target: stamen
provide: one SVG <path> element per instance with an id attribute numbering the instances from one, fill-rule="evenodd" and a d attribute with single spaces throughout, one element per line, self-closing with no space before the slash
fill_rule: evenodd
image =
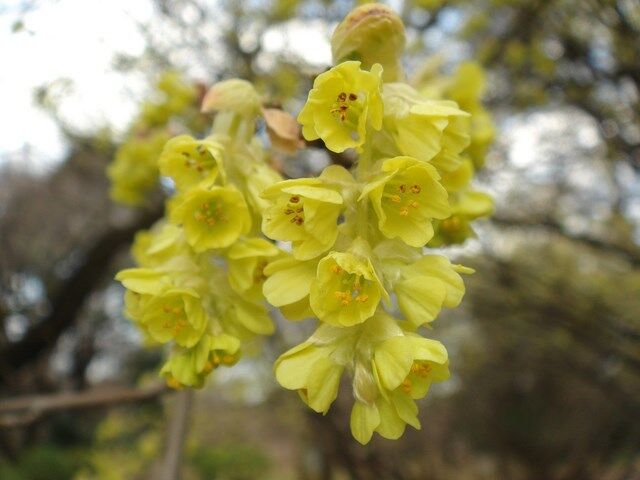
<path id="1" fill-rule="evenodd" d="M 399 214 L 402 216 L 407 216 L 409 213 L 409 211 L 407 207 L 403 207 L 399 210 Z"/>
<path id="2" fill-rule="evenodd" d="M 409 204 L 410 207 L 413 208 L 418 208 L 419 206 L 418 202 L 414 201 L 411 201 Z"/>
<path id="3" fill-rule="evenodd" d="M 401 193 L 406 193 L 406 185 L 402 184 L 398 186 L 398 188 Z"/>
<path id="4" fill-rule="evenodd" d="M 342 268 L 339 265 L 335 264 L 336 265 L 332 265 L 330 269 L 333 273 L 338 274 L 342 272 Z"/>
<path id="5" fill-rule="evenodd" d="M 288 200 L 292 203 L 296 204 L 299 203 L 300 199 L 300 197 L 296 195 L 296 196 L 289 197 L 291 198 Z"/>
<path id="6" fill-rule="evenodd" d="M 341 92 L 337 97 L 338 101 L 343 102 L 346 100 L 347 96 L 345 92 Z"/>
<path id="7" fill-rule="evenodd" d="M 454 231 L 458 230 L 461 226 L 461 222 L 459 218 L 455 216 L 454 216 L 444 220 L 443 219 L 442 226 L 445 230 Z"/>
<path id="8" fill-rule="evenodd" d="M 408 394 L 411 392 L 412 385 L 411 381 L 407 378 L 402 382 L 401 386 L 404 392 Z"/>
<path id="9" fill-rule="evenodd" d="M 346 306 L 350 304 L 352 299 L 351 293 L 348 289 L 346 292 L 338 291 L 334 292 L 334 294 L 338 300 L 341 300 L 342 306 Z"/>
<path id="10" fill-rule="evenodd" d="M 167 378 L 166 382 L 169 387 L 175 389 L 181 389 L 182 387 L 181 383 L 179 381 L 172 377 L 168 377 L 170 378 Z"/>
<path id="11" fill-rule="evenodd" d="M 362 295 L 358 295 L 355 299 L 357 301 L 363 303 L 367 302 L 368 298 L 369 298 L 368 295 L 364 294 L 360 294 Z"/>
<path id="12" fill-rule="evenodd" d="M 416 184 L 411 186 L 411 192 L 415 194 L 419 194 L 421 191 L 421 187 L 418 185 Z"/>
<path id="13" fill-rule="evenodd" d="M 349 96 L 349 100 L 352 101 L 353 101 L 357 100 L 358 96 L 354 93 L 350 93 Z"/>
<path id="14" fill-rule="evenodd" d="M 215 365 L 209 360 L 208 359 L 203 368 L 203 373 L 207 374 L 208 373 L 212 371 L 215 367 Z"/>

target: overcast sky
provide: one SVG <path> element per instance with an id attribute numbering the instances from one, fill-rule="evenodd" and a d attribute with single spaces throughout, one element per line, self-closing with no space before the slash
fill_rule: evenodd
<path id="1" fill-rule="evenodd" d="M 5 0 L 0 6 L 0 129 L 0 161 L 10 155 L 28 149 L 35 163 L 34 167 L 53 164 L 64 155 L 64 142 L 54 122 L 34 102 L 34 91 L 38 87 L 60 79 L 70 79 L 72 87 L 61 106 L 61 116 L 75 127 L 88 131 L 107 125 L 120 129 L 125 129 L 146 89 L 144 78 L 114 72 L 112 67 L 115 53 L 124 53 L 136 56 L 144 51 L 145 43 L 137 28 L 138 22 L 147 23 L 154 19 L 153 2 L 138 0 L 60 0 L 42 3 L 26 14 L 23 29 L 13 33 L 14 24 L 21 16 L 18 11 L 23 1 Z M 269 34 L 265 36 L 266 50 L 276 50 L 290 46 L 314 43 L 314 63 L 329 63 L 330 51 L 325 29 L 294 25 L 284 46 L 282 35 Z"/>

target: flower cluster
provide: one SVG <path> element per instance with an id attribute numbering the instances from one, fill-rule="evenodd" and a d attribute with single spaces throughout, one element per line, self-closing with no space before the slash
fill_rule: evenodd
<path id="1" fill-rule="evenodd" d="M 125 302 L 127 316 L 136 322 L 149 338 L 155 342 L 172 344 L 172 350 L 161 372 L 172 387 L 200 387 L 209 373 L 220 365 L 232 365 L 239 359 L 242 342 L 273 332 L 273 326 L 261 293 L 265 266 L 280 255 L 278 248 L 261 236 L 259 228 L 264 201 L 257 193 L 282 178 L 266 163 L 262 144 L 254 137 L 260 98 L 249 83 L 234 79 L 214 85 L 205 99 L 206 110 L 218 112 L 210 135 L 202 141 L 185 134 L 174 137 L 166 142 L 156 162 L 161 175 L 172 181 L 175 193 L 167 202 L 167 216 L 148 231 L 138 234 L 132 249 L 138 267 L 120 271 L 116 278 L 126 287 Z"/>
<path id="2" fill-rule="evenodd" d="M 282 110 L 262 107 L 260 96 L 249 82 L 235 79 L 218 82 L 203 97 L 202 112 L 216 114 L 211 133 L 201 140 L 184 133 L 167 140 L 165 131 L 142 153 L 133 141 L 122 149 L 110 171 L 116 189 L 137 202 L 161 174 L 172 186 L 173 195 L 166 202 L 166 216 L 148 231 L 138 234 L 132 250 L 138 267 L 121 271 L 116 277 L 126 287 L 125 312 L 152 341 L 172 346 L 161 373 L 174 388 L 202 386 L 208 374 L 218 366 L 237 363 L 243 343 L 274 330 L 264 299 L 292 321 L 315 317 L 320 325 L 309 339 L 281 355 L 275 365 L 275 377 L 284 388 L 298 391 L 303 401 L 316 412 L 326 413 L 337 396 L 343 378 L 349 376 L 354 399 L 350 428 L 358 442 L 367 443 L 375 432 L 386 438 L 400 438 L 407 424 L 420 429 L 416 400 L 425 396 L 431 384 L 449 377 L 447 350 L 440 342 L 424 337 L 422 330 L 437 318 L 443 308 L 458 307 L 464 293 L 463 275 L 473 271 L 425 248 L 462 242 L 474 234 L 470 222 L 491 212 L 492 199 L 469 185 L 490 138 L 486 122 L 474 122 L 467 109 L 482 113 L 476 72 L 466 67 L 453 82 L 433 79 L 414 88 L 403 81 L 400 55 L 405 42 L 403 24 L 393 11 L 376 3 L 356 8 L 337 28 L 333 38 L 333 53 L 339 63 L 317 77 L 298 118 L 304 139 L 322 143 L 337 156 L 350 149 L 358 155 L 352 169 L 332 164 L 315 178 L 284 179 L 267 163 L 268 150 L 255 129 L 260 116 L 272 150 L 293 153 L 303 146 L 297 122 Z M 169 117 L 150 107 L 140 117 L 151 126 L 165 125 Z M 146 174 L 134 175 L 133 157 Z M 137 184 L 122 189 L 129 175 Z"/>
<path id="3" fill-rule="evenodd" d="M 284 353 L 276 362 L 275 375 L 282 387 L 298 391 L 303 401 L 315 411 L 326 413 L 336 398 L 344 374 L 349 374 L 354 400 L 351 416 L 351 432 L 360 443 L 368 443 L 374 431 L 386 438 L 399 438 L 408 424 L 420 429 L 415 400 L 425 396 L 431 384 L 449 377 L 447 353 L 442 343 L 423 337 L 418 329 L 436 319 L 442 308 L 457 307 L 465 291 L 461 274 L 472 273 L 471 269 L 451 263 L 445 256 L 425 253 L 424 247 L 434 243 L 450 243 L 441 236 L 442 225 L 455 220 L 460 203 L 468 202 L 467 208 L 484 209 L 485 197 L 479 198 L 467 189 L 473 171 L 464 151 L 470 142 L 468 114 L 453 101 L 426 97 L 404 82 L 383 82 L 383 66 L 376 63 L 366 70 L 360 61 L 344 61 L 317 77 L 299 119 L 306 140 L 321 139 L 334 153 L 354 148 L 359 156 L 351 171 L 333 164 L 318 177 L 282 181 L 264 190 L 262 197 L 269 202 L 262 219 L 263 233 L 275 240 L 291 242 L 291 254 L 273 262 L 263 271 L 267 277 L 263 289 L 266 298 L 292 320 L 314 315 L 321 325 L 308 340 Z"/>

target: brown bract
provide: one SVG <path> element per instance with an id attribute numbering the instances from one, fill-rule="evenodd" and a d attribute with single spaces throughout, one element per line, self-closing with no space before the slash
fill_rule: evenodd
<path id="1" fill-rule="evenodd" d="M 273 108 L 262 108 L 262 112 L 267 128 L 268 133 L 273 147 L 288 154 L 295 154 L 297 150 L 303 147 L 304 143 L 300 137 L 300 129 L 299 125 L 294 117 L 288 113 L 279 109 Z"/>

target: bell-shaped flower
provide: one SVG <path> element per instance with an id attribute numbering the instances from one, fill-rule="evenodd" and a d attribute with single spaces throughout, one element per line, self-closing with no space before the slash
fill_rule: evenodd
<path id="1" fill-rule="evenodd" d="M 375 430 L 384 438 L 397 439 L 402 435 L 407 424 L 419 429 L 420 423 L 417 417 L 418 410 L 414 400 L 425 396 L 432 382 L 445 380 L 449 377 L 447 353 L 443 345 L 435 340 L 426 339 L 417 335 L 406 334 L 394 336 L 379 343 L 373 348 L 373 355 L 371 366 L 380 394 L 374 401 L 363 401 L 359 398 L 354 404 L 351 415 L 351 430 L 356 440 L 363 444 L 368 443 Z"/>
<path id="2" fill-rule="evenodd" d="M 309 306 L 309 294 L 312 283 L 315 279 L 318 260 L 300 261 L 290 256 L 286 256 L 270 262 L 264 269 L 264 273 L 267 277 L 263 285 L 263 294 L 270 304 L 279 308 L 286 318 L 293 320 L 300 320 L 314 315 Z"/>
<path id="3" fill-rule="evenodd" d="M 198 388 L 202 387 L 207 376 L 211 371 L 221 365 L 229 366 L 235 364 L 239 358 L 240 341 L 233 336 L 225 334 L 215 335 L 205 334 L 196 345 L 190 348 L 180 348 L 172 353 L 161 369 L 160 375 L 164 377 L 170 387 L 175 388 L 193 387 Z"/>
<path id="4" fill-rule="evenodd" d="M 210 307 L 215 313 L 216 320 L 221 326 L 224 331 L 242 340 L 249 340 L 255 338 L 256 335 L 268 335 L 273 333 L 274 329 L 273 323 L 265 306 L 262 302 L 254 301 L 244 296 L 240 296 L 229 287 L 218 284 L 211 287 L 219 290 L 210 303 Z"/>
<path id="5" fill-rule="evenodd" d="M 223 177 L 222 164 L 223 146 L 213 140 L 197 140 L 188 135 L 181 135 L 168 140 L 158 160 L 161 174 L 173 179 L 179 194 L 203 182 L 205 186 L 209 186 L 215 181 L 217 176 L 221 173 Z"/>
<path id="6" fill-rule="evenodd" d="M 269 187 L 261 195 L 272 203 L 264 212 L 262 226 L 263 232 L 272 239 L 292 242 L 294 256 L 301 260 L 307 260 L 315 257 L 328 250 L 334 243 L 338 234 L 338 218 L 343 209 L 343 198 L 334 186 L 325 182 L 320 178 L 304 178 L 293 180 L 285 180 Z"/>
<path id="7" fill-rule="evenodd" d="M 202 307 L 200 296 L 195 290 L 173 288 L 165 291 L 148 299 L 144 304 L 139 321 L 142 326 L 154 340 L 164 343 L 174 339 L 180 346 L 191 347 L 196 344 L 201 337 L 208 323 L 206 314 Z"/>
<path id="8" fill-rule="evenodd" d="M 461 162 L 459 155 L 469 144 L 468 120 L 469 114 L 459 109 L 456 103 L 451 101 L 427 99 L 409 85 L 399 83 L 385 84 L 383 97 L 385 108 L 384 130 L 394 141 L 398 154 L 410 156 L 423 161 L 429 161 L 443 171 L 456 169 Z"/>
<path id="9" fill-rule="evenodd" d="M 110 195 L 113 200 L 128 205 L 138 206 L 144 203 L 148 193 L 158 185 L 158 156 L 169 137 L 166 132 L 162 130 L 149 136 L 129 138 L 116 152 L 114 160 L 107 168 L 107 174 L 111 181 Z"/>
<path id="10" fill-rule="evenodd" d="M 241 193 L 234 188 L 214 186 L 208 189 L 202 188 L 192 189 L 176 202 L 170 213 L 171 221 L 176 224 L 182 224 L 187 242 L 197 252 L 201 252 L 211 249 L 228 247 L 236 241 L 240 235 L 248 233 L 251 226 L 251 218 L 245 201 Z"/>
<path id="11" fill-rule="evenodd" d="M 464 283 L 459 273 L 472 273 L 471 269 L 457 265 L 452 265 L 446 257 L 438 255 L 427 255 L 414 263 L 405 267 L 402 271 L 403 278 L 394 285 L 400 310 L 411 323 L 416 327 L 434 320 L 439 313 L 442 307 L 452 308 L 458 306 L 465 292 Z"/>
<path id="12" fill-rule="evenodd" d="M 313 311 L 321 321 L 334 325 L 349 326 L 361 323 L 373 316 L 383 294 L 387 296 L 369 258 L 351 252 L 331 252 L 319 262 L 316 277 L 311 287 L 310 296 L 310 305 Z"/>
<path id="13" fill-rule="evenodd" d="M 280 252 L 278 248 L 270 242 L 262 238 L 251 238 L 240 240 L 232 245 L 227 253 L 228 265 L 228 276 L 231 287 L 238 293 L 242 295 L 246 295 L 253 299 L 261 298 L 262 286 L 266 278 L 264 270 L 268 264 L 270 259 L 278 255 Z"/>
<path id="14" fill-rule="evenodd" d="M 439 247 L 443 245 L 463 244 L 468 238 L 474 238 L 476 234 L 472 226 L 472 222 L 477 219 L 491 215 L 494 208 L 493 200 L 491 196 L 483 192 L 469 190 L 452 197 L 452 215 L 436 225 L 436 234 L 428 245 L 432 247 Z"/>
<path id="15" fill-rule="evenodd" d="M 322 325 L 308 340 L 284 353 L 277 360 L 274 368 L 277 381 L 285 388 L 298 391 L 304 402 L 317 412 L 326 413 L 337 396 L 340 380 L 346 365 L 352 361 L 353 351 L 356 338 L 354 334 L 357 330 Z"/>
<path id="16" fill-rule="evenodd" d="M 349 148 L 356 148 L 362 146 L 366 139 L 367 125 L 376 130 L 380 130 L 382 124 L 383 106 L 381 95 L 381 83 L 382 67 L 378 64 L 373 65 L 370 72 L 360 69 L 360 61 L 346 61 L 317 76 L 307 101 L 297 119 L 302 125 L 302 135 L 309 141 L 321 138 L 329 150 L 341 152 Z"/>
<path id="17" fill-rule="evenodd" d="M 471 224 L 474 220 L 491 215 L 494 208 L 493 198 L 488 194 L 470 189 L 470 183 L 474 173 L 473 163 L 470 159 L 466 159 L 458 169 L 443 176 L 442 183 L 450 194 L 449 198 L 452 210 L 451 216 L 435 224 L 435 234 L 429 243 L 429 246 L 437 247 L 443 245 L 447 245 L 464 243 L 468 239 L 476 236 Z"/>
<path id="18" fill-rule="evenodd" d="M 446 191 L 439 182 L 440 176 L 433 166 L 410 157 L 395 157 L 384 161 L 381 166 L 381 174 L 363 188 L 360 199 L 368 197 L 378 218 L 378 226 L 383 235 L 392 239 L 398 237 L 407 244 L 414 247 L 424 246 L 434 235 L 432 219 L 443 219 L 451 215 Z"/>

